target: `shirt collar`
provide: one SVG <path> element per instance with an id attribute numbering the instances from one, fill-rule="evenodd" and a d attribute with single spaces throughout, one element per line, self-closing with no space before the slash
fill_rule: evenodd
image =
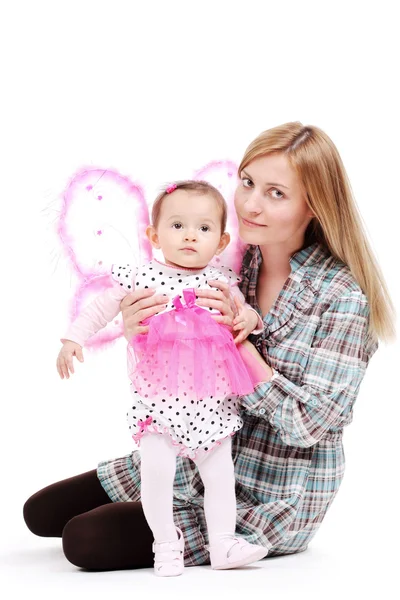
<path id="1" fill-rule="evenodd" d="M 327 255 L 326 251 L 320 243 L 316 242 L 307 247 L 300 250 L 293 254 L 289 261 L 291 266 L 292 272 L 296 271 L 302 267 L 305 269 L 314 265 Z"/>

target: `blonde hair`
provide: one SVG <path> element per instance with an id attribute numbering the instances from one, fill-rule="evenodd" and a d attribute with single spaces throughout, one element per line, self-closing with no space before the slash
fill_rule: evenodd
<path id="1" fill-rule="evenodd" d="M 157 228 L 160 216 L 162 204 L 165 197 L 173 192 L 177 189 L 192 191 L 198 194 L 203 195 L 210 194 L 216 200 L 221 212 L 221 234 L 225 232 L 227 220 L 227 204 L 221 193 L 212 185 L 205 181 L 187 180 L 177 181 L 170 184 L 158 195 L 153 204 L 152 211 L 152 223 L 155 228 Z"/>
<path id="2" fill-rule="evenodd" d="M 344 166 L 337 149 L 331 139 L 320 129 L 314 126 L 304 126 L 299 122 L 292 122 L 264 131 L 248 147 L 238 170 L 239 174 L 253 159 L 273 153 L 283 153 L 299 177 L 306 193 L 306 200 L 315 216 L 310 223 L 305 233 L 305 244 L 309 245 L 317 241 L 333 255 L 347 265 L 368 300 L 370 308 L 370 334 L 388 342 L 395 337 L 395 311 L 382 273 L 369 244 Z"/>

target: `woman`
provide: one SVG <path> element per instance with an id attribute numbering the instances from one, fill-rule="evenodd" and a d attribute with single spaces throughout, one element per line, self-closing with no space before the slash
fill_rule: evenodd
<path id="1" fill-rule="evenodd" d="M 244 344 L 266 373 L 263 381 L 252 394 L 241 398 L 243 427 L 233 438 L 237 504 L 237 532 L 247 540 L 267 547 L 269 556 L 304 551 L 318 529 L 341 484 L 344 468 L 342 429 L 351 422 L 353 406 L 369 360 L 377 348 L 377 339 L 389 340 L 394 334 L 394 311 L 384 281 L 367 242 L 339 154 L 329 137 L 318 128 L 293 122 L 264 132 L 249 145 L 239 168 L 240 181 L 235 196 L 241 238 L 249 245 L 243 261 L 241 288 L 247 300 L 264 319 L 264 332 Z M 140 502 L 140 455 L 137 451 L 125 457 L 101 463 L 97 469 L 52 485 L 33 495 L 25 504 L 24 517 L 30 530 L 41 536 L 62 536 L 65 555 L 74 564 L 83 568 L 105 570 L 153 566 L 152 534 L 145 521 Z M 174 522 L 185 533 L 185 566 L 209 563 L 203 505 L 203 486 L 195 465 L 187 459 L 179 459 L 174 488 Z M 121 304 L 127 340 L 140 331 L 140 322 L 159 311 L 164 301 L 147 291 L 127 296 Z M 233 314 L 224 284 L 215 282 L 216 291 L 198 291 L 200 305 L 219 309 L 224 323 L 231 325 Z"/>

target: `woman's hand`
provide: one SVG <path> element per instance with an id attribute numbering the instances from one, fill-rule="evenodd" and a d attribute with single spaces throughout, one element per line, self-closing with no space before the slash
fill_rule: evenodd
<path id="1" fill-rule="evenodd" d="M 82 347 L 77 343 L 70 340 L 65 340 L 57 358 L 57 370 L 62 380 L 65 376 L 65 378 L 69 379 L 69 373 L 74 374 L 73 360 L 74 355 L 80 362 L 84 362 Z"/>
<path id="2" fill-rule="evenodd" d="M 216 290 L 200 289 L 195 290 L 197 297 L 196 304 L 203 307 L 210 307 L 219 311 L 222 314 L 218 315 L 212 314 L 212 318 L 217 322 L 232 327 L 232 324 L 234 316 L 234 311 L 231 303 L 230 292 L 230 288 L 228 283 L 223 282 L 216 280 L 211 280 L 207 283 L 212 287 L 218 288 Z"/>
<path id="3" fill-rule="evenodd" d="M 142 289 L 127 295 L 122 301 L 120 305 L 124 326 L 124 336 L 129 341 L 134 335 L 146 333 L 150 330 L 148 326 L 141 325 L 141 322 L 163 310 L 168 306 L 168 299 L 167 295 L 155 295 L 155 289 Z"/>

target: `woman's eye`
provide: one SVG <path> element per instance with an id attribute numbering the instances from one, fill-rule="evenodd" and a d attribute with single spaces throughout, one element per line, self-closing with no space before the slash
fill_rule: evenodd
<path id="1" fill-rule="evenodd" d="M 206 225 L 200 227 L 201 231 L 206 232 L 210 230 L 209 226 L 204 226 Z"/>
<path id="2" fill-rule="evenodd" d="M 272 196 L 276 199 L 280 199 L 284 197 L 284 194 L 279 190 L 275 188 L 271 190 L 272 193 L 275 192 L 278 194 L 281 194 L 278 196 Z"/>
<path id="3" fill-rule="evenodd" d="M 249 178 L 242 178 L 242 182 L 244 187 L 251 187 L 253 183 Z"/>
<path id="4" fill-rule="evenodd" d="M 180 223 L 174 223 L 172 227 L 176 229 L 180 229 L 182 228 L 182 224 Z"/>

